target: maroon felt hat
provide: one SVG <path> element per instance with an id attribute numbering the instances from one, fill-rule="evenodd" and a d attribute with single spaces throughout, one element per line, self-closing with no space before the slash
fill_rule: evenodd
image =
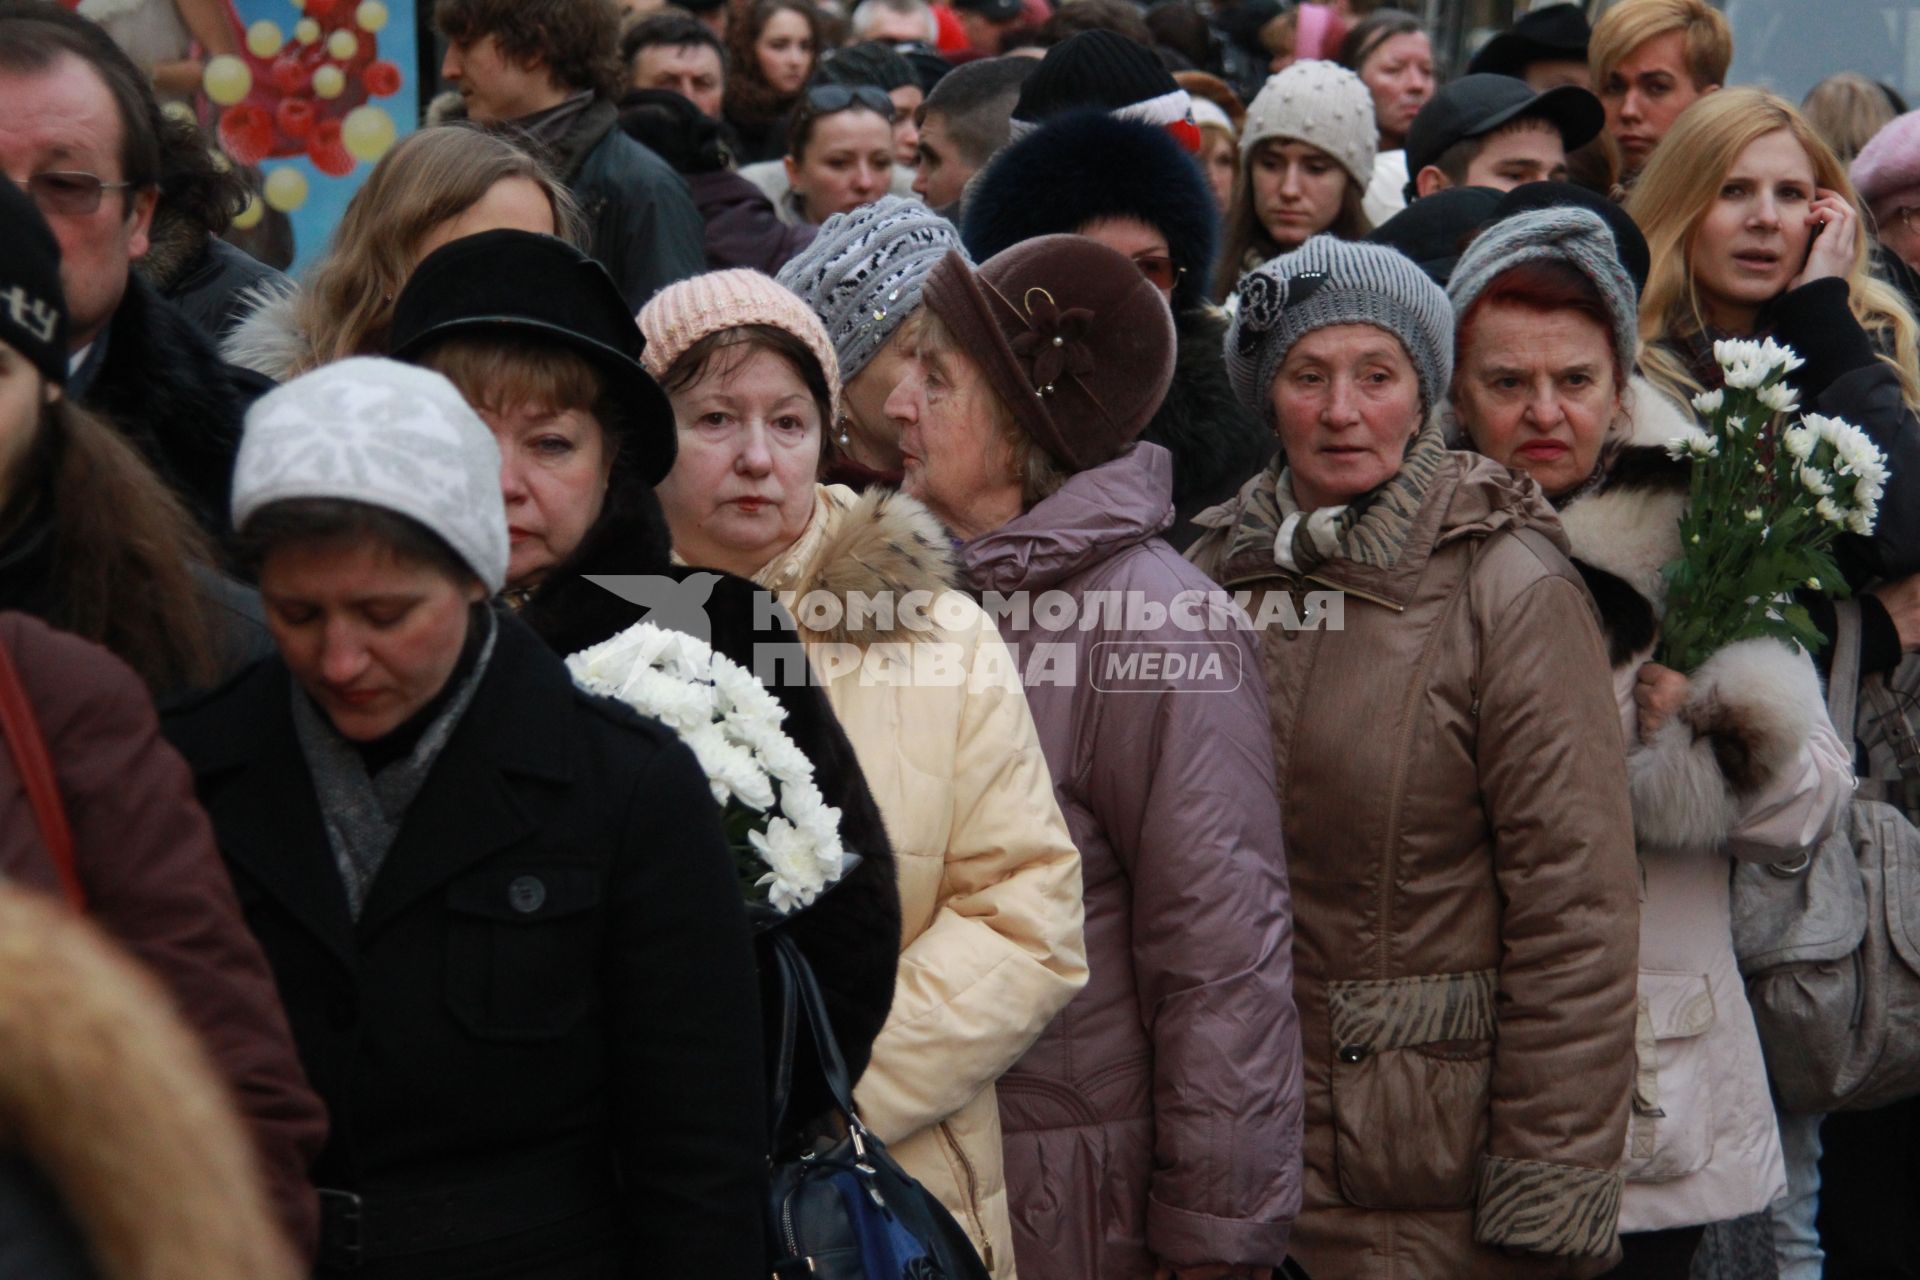
<path id="1" fill-rule="evenodd" d="M 924 287 L 923 302 L 951 330 L 963 351 L 978 363 L 1023 430 L 1064 468 L 1079 472 L 1113 459 L 1137 439 L 1164 400 L 1174 373 L 1176 337 L 1167 300 L 1125 255 L 1076 235 L 1046 235 L 1015 244 L 973 269 L 959 252 L 950 252 L 931 272 Z"/>

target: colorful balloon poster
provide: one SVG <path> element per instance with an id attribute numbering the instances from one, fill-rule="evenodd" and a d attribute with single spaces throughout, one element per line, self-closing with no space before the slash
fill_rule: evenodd
<path id="1" fill-rule="evenodd" d="M 296 274 L 322 252 L 352 196 L 373 166 L 418 120 L 414 0 L 223 0 L 239 43 L 238 52 L 208 58 L 202 80 L 201 118 L 228 158 L 257 175 L 255 199 L 235 223 L 242 232 L 258 227 L 263 220 L 284 215 L 293 235 L 292 270 Z"/>

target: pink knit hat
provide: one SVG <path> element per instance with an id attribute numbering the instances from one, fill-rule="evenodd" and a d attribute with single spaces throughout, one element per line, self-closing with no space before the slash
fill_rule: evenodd
<path id="1" fill-rule="evenodd" d="M 1304 2 L 1297 7 L 1295 57 L 1299 60 L 1335 59 L 1340 44 L 1349 29 L 1345 20 L 1328 5 Z"/>
<path id="2" fill-rule="evenodd" d="M 1920 206 L 1920 111 L 1913 111 L 1898 117 L 1883 127 L 1861 150 L 1851 166 L 1851 178 L 1863 202 L 1883 226 L 1900 207 Z"/>
<path id="3" fill-rule="evenodd" d="M 636 318 L 645 340 L 642 363 L 656 379 L 664 379 L 669 369 L 698 341 L 716 332 L 748 325 L 764 325 L 782 330 L 799 339 L 815 357 L 824 375 L 830 396 L 828 429 L 839 411 L 841 386 L 837 355 L 820 319 L 804 301 L 770 277 L 751 269 L 733 269 L 704 274 L 674 283 L 652 297 Z"/>

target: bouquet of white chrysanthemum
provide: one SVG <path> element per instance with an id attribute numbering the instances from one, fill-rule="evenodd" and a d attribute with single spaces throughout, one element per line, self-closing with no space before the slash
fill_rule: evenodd
<path id="1" fill-rule="evenodd" d="M 780 727 L 787 711 L 752 673 L 693 636 L 642 622 L 565 660 L 576 684 L 587 691 L 615 698 L 673 728 L 695 753 L 722 810 L 747 901 L 768 903 L 783 915 L 811 904 L 820 893 L 843 876 L 857 859 L 843 848 L 839 832 L 840 810 L 826 804 L 813 779 L 813 765 Z"/>
<path id="2" fill-rule="evenodd" d="M 1757 636 L 1775 636 L 1814 649 L 1821 640 L 1806 610 L 1790 598 L 1802 586 L 1845 595 L 1846 588 L 1828 550 L 1840 532 L 1871 533 L 1887 476 L 1883 455 L 1865 434 L 1849 423 L 1811 413 L 1787 423 L 1799 406 L 1785 376 L 1805 363 L 1789 348 L 1767 341 L 1716 341 L 1713 354 L 1724 373 L 1725 388 L 1697 395 L 1692 402 L 1707 424 L 1667 443 L 1670 456 L 1692 462 L 1690 503 L 1682 524 L 1682 557 L 1666 567 L 1669 589 L 1659 660 L 1678 671 L 1690 672 L 1720 647 Z"/>

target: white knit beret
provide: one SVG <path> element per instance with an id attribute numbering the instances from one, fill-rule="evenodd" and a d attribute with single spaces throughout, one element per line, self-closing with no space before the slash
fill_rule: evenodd
<path id="1" fill-rule="evenodd" d="M 1355 73 L 1330 61 L 1297 61 L 1269 78 L 1248 106 L 1239 141 L 1243 164 L 1261 142 L 1278 138 L 1306 142 L 1335 158 L 1363 189 L 1372 181 L 1378 134 L 1371 92 Z"/>
<path id="2" fill-rule="evenodd" d="M 233 526 L 240 531 L 261 508 L 281 500 L 321 498 L 357 501 L 411 518 L 443 539 L 494 593 L 505 585 L 510 548 L 500 480 L 501 456 L 491 432 L 447 378 L 429 370 L 381 358 L 352 358 L 320 367 L 266 394 L 248 411 L 236 462 L 231 501 Z"/>

